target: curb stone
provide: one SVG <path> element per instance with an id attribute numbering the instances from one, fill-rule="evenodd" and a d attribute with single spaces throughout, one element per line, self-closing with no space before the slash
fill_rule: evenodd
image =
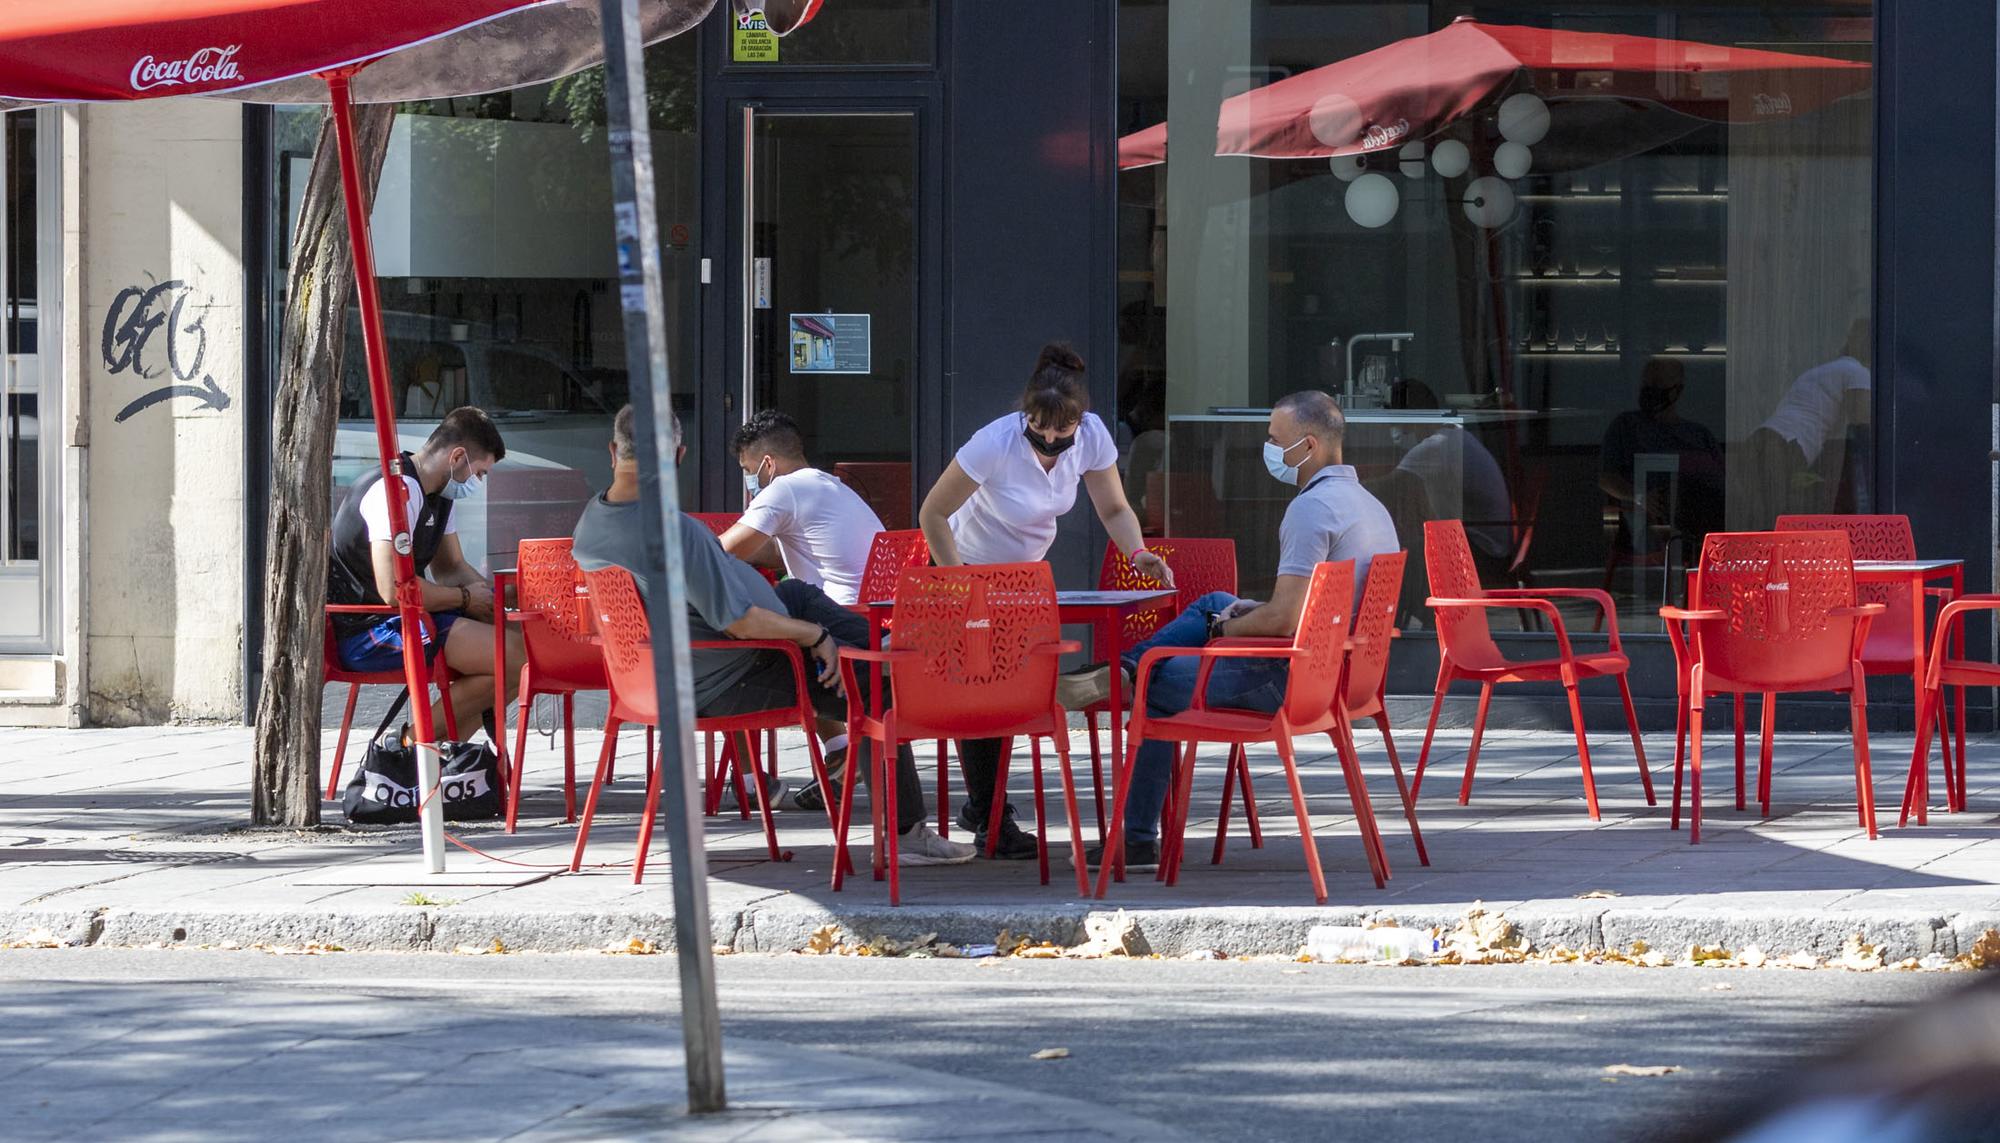
<path id="1" fill-rule="evenodd" d="M 676 947 L 671 914 L 662 910 L 592 911 L 440 909 L 239 911 L 119 907 L 0 910 L 0 945 L 45 939 L 62 945 L 115 947 L 330 946 L 352 951 L 450 951 L 467 948 L 544 952 L 599 951 L 638 938 L 665 952 Z M 1639 941 L 1670 954 L 1696 943 L 1738 950 L 1754 944 L 1775 957 L 1805 951 L 1824 958 L 1836 957 L 1849 936 L 1859 932 L 1891 961 L 1931 954 L 1958 956 L 1986 929 L 2000 927 L 2000 914 L 1869 911 L 1777 914 L 1743 909 L 1569 909 L 1532 902 L 1516 907 L 1487 906 L 1516 924 L 1536 948 L 1624 949 Z M 835 924 L 852 937 L 910 940 L 929 934 L 954 945 L 990 944 L 1001 931 L 1066 947 L 1083 942 L 1085 919 L 1117 912 L 1081 902 L 1053 902 L 1046 907 L 885 905 L 858 902 L 855 909 L 832 908 L 794 897 L 711 916 L 714 946 L 736 953 L 788 953 L 806 950 L 818 928 Z M 1391 919 L 1405 927 L 1456 926 L 1464 908 L 1206 907 L 1127 911 L 1150 951 L 1169 958 L 1207 949 L 1233 955 L 1296 955 L 1315 925 L 1351 925 Z"/>

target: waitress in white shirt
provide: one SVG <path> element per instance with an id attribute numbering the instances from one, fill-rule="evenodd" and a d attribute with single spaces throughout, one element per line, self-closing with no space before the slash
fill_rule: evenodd
<path id="1" fill-rule="evenodd" d="M 1058 518 L 1072 509 L 1081 482 L 1111 539 L 1139 571 L 1170 588 L 1174 582 L 1165 561 L 1145 548 L 1139 518 L 1128 502 L 1116 465 L 1118 449 L 1102 421 L 1090 412 L 1084 362 L 1066 343 L 1043 347 L 1017 409 L 980 428 L 958 452 L 923 503 L 918 518 L 938 566 L 1042 561 L 1056 538 Z M 968 794 L 957 817 L 961 827 L 974 833 L 982 853 L 1001 743 L 996 739 L 965 741 L 959 745 Z M 1006 806 L 997 848 L 999 857 L 1024 860 L 1038 856 L 1035 838 L 1016 825 L 1011 803 Z"/>

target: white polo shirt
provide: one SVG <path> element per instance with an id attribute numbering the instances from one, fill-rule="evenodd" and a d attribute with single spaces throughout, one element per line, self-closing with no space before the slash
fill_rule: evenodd
<path id="1" fill-rule="evenodd" d="M 830 599 L 843 605 L 856 604 L 874 536 L 883 529 L 881 521 L 856 492 L 836 476 L 808 466 L 776 478 L 762 488 L 743 513 L 741 522 L 777 541 L 789 576 L 821 587 Z"/>
<path id="2" fill-rule="evenodd" d="M 1086 413 L 1078 426 L 1075 444 L 1058 456 L 1052 468 L 1043 470 L 1038 454 L 1025 438 L 1026 415 L 1013 411 L 979 429 L 956 454 L 957 464 L 980 487 L 948 520 L 961 560 L 968 565 L 1042 561 L 1056 538 L 1058 518 L 1073 508 L 1083 473 L 1115 468 L 1118 450 L 1110 433 L 1096 414 Z"/>

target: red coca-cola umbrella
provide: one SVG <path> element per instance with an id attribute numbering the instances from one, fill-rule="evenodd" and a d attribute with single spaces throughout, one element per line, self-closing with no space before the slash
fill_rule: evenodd
<path id="1" fill-rule="evenodd" d="M 1753 122 L 1802 114 L 1870 88 L 1872 68 L 1865 62 L 1650 37 L 1482 23 L 1464 16 L 1439 31 L 1401 41 L 1245 92 L 1221 103 L 1215 154 L 1281 159 L 1361 155 L 1431 136 L 1504 94 L 1533 93 L 1543 106 L 1525 105 L 1522 113 L 1533 119 L 1570 101 L 1617 101 L 1658 106 L 1706 121 Z M 1163 122 L 1120 139 L 1119 166 L 1129 170 L 1166 161 L 1167 127 Z"/>
<path id="2" fill-rule="evenodd" d="M 385 480 L 396 476 L 399 454 L 376 282 L 352 128 L 352 103 L 437 99 L 494 91 L 550 80 L 593 65 L 604 57 L 598 0 L 7 0 L 0 4 L 0 108 L 45 102 L 134 100 L 178 96 L 206 96 L 269 103 L 330 103 L 336 131 L 378 447 Z M 407 540 L 409 525 L 402 496 L 386 498 L 397 543 L 397 599 L 405 631 L 418 630 L 421 599 Z M 717 0 L 639 0 L 641 36 L 650 43 L 696 25 Z M 406 640 L 405 667 L 412 696 L 426 695 L 430 675 L 418 640 Z M 442 869 L 441 820 L 434 800 L 426 799 L 423 843 L 433 869 Z M 434 742 L 428 702 L 412 702 L 413 731 L 421 744 Z"/>

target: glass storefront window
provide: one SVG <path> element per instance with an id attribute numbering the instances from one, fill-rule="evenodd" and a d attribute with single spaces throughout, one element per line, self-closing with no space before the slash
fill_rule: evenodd
<path id="1" fill-rule="evenodd" d="M 480 495 L 458 511 L 457 525 L 467 557 L 488 569 L 512 566 L 520 539 L 569 534 L 586 499 L 609 484 L 608 445 L 614 413 L 626 401 L 629 385 L 612 237 L 611 195 L 601 70 L 593 70 L 554 83 L 479 97 L 399 107 L 371 220 L 395 408 L 403 446 L 414 450 L 449 409 L 474 404 L 492 415 L 509 450 Z M 695 105 L 695 37 L 682 36 L 648 48 L 647 59 L 670 369 L 691 452 L 681 471 L 681 496 L 692 504 L 699 470 L 695 409 L 699 320 L 698 187 Z M 334 465 L 336 505 L 353 479 L 377 465 L 358 313 L 351 308 Z M 320 110 L 282 108 L 276 118 L 276 185 L 286 209 L 277 237 L 278 283 L 309 173 Z"/>
<path id="2" fill-rule="evenodd" d="M 1244 593 L 1260 597 L 1275 575 L 1277 522 L 1292 492 L 1266 476 L 1259 456 L 1267 407 L 1288 392 L 1317 387 L 1348 407 L 1346 458 L 1396 518 L 1404 546 L 1420 557 L 1424 519 L 1463 519 L 1488 584 L 1608 588 L 1629 631 L 1658 631 L 1661 600 L 1680 601 L 1685 571 L 1707 531 L 1769 527 L 1779 513 L 1871 510 L 1872 8 L 1869 3 L 1714 3 L 1687 14 L 1667 4 L 1504 5 L 1258 0 L 1120 0 L 1119 419 L 1127 488 L 1151 532 L 1236 539 Z M 1408 622 L 1428 622 L 1420 570 L 1408 586 Z M 1577 602 L 1571 617 L 1587 631 L 1591 607 Z"/>

